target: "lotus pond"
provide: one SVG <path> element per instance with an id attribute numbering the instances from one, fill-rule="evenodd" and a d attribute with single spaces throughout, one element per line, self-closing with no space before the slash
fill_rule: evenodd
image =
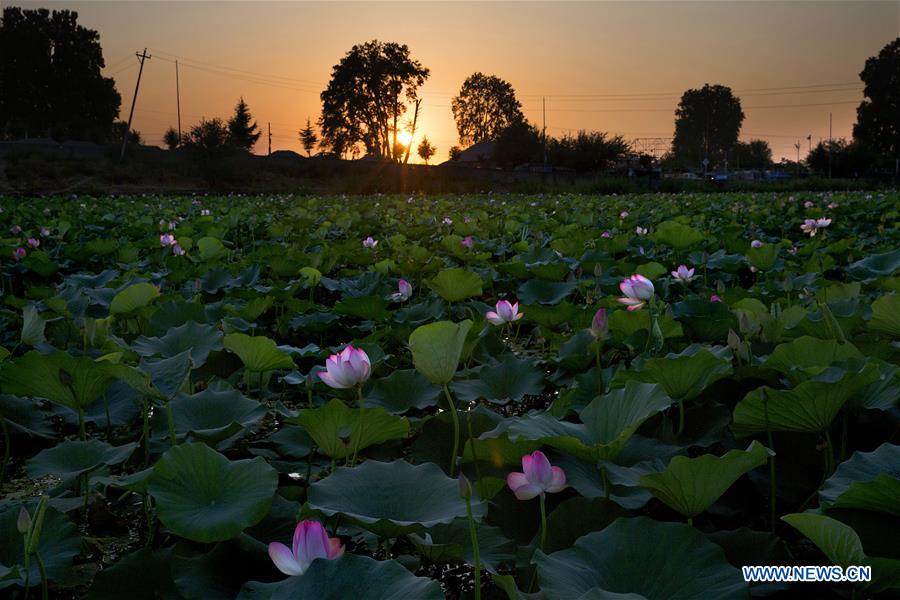
<path id="1" fill-rule="evenodd" d="M 10 598 L 378 598 L 679 599 L 896 597 L 900 588 L 900 194 L 875 193 L 600 196 L 327 197 L 155 196 L 0 198 L 0 415 L 4 449 L 0 512 L 0 591 Z M 741 565 L 870 565 L 871 581 L 856 583 L 744 583 Z"/>

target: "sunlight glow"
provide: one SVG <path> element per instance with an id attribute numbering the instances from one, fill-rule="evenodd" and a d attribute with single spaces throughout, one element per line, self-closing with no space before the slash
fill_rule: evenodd
<path id="1" fill-rule="evenodd" d="M 411 142 L 413 136 L 407 131 L 402 131 L 397 133 L 397 141 L 404 146 L 408 146 Z"/>

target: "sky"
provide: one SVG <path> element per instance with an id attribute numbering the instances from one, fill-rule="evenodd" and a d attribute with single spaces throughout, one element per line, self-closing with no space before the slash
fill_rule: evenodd
<path id="1" fill-rule="evenodd" d="M 264 133 L 254 151 L 267 152 L 267 127 L 271 122 L 272 150 L 302 151 L 296 131 L 320 116 L 319 94 L 330 79 L 331 69 L 354 44 L 374 39 L 403 43 L 432 74 L 419 92 L 424 101 L 414 145 L 425 134 L 437 148 L 436 160 L 445 160 L 450 147 L 458 143 L 450 103 L 465 78 L 476 71 L 499 76 L 513 84 L 528 120 L 541 127 L 545 100 L 547 135 L 558 136 L 585 128 L 634 138 L 672 138 L 675 110 L 682 91 L 709 83 L 730 86 L 741 100 L 745 115 L 740 139 L 766 139 L 775 156 L 796 159 L 799 140 L 802 159 L 809 145 L 829 136 L 829 115 L 833 115 L 833 137 L 850 137 L 862 91 L 859 75 L 867 59 L 900 34 L 900 0 L 804 1 L 716 1 L 464 2 L 72 1 L 1 1 L 3 5 L 77 10 L 80 24 L 98 31 L 107 66 L 103 74 L 113 77 L 122 96 L 122 119 L 127 118 L 138 73 L 136 52 L 148 48 L 133 124 L 149 144 L 160 144 L 166 127 L 177 125 L 175 59 L 179 61 L 182 130 L 186 130 L 202 117 L 228 117 L 242 95 Z"/>

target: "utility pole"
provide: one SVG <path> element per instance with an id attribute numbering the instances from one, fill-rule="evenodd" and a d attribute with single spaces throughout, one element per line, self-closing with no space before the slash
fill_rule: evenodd
<path id="1" fill-rule="evenodd" d="M 800 164 L 799 155 L 801 144 L 799 140 L 794 144 L 797 152 L 797 163 L 796 172 L 798 178 L 800 174 Z"/>
<path id="2" fill-rule="evenodd" d="M 268 155 L 271 155 L 272 151 L 272 139 L 271 126 L 271 122 L 268 122 Z"/>
<path id="3" fill-rule="evenodd" d="M 127 143 L 131 130 L 132 121 L 143 68 L 145 60 L 151 58 L 151 56 L 147 55 L 146 47 L 141 54 L 135 53 L 140 61 L 140 66 L 134 94 L 126 130 L 125 130 L 120 154 L 119 163 L 123 160 Z"/>
<path id="4" fill-rule="evenodd" d="M 811 153 L 811 135 L 810 133 L 807 137 L 808 145 L 808 153 Z"/>
<path id="5" fill-rule="evenodd" d="M 177 108 L 178 130 L 178 144 L 181 145 L 182 137 L 181 123 L 180 108 L 180 94 L 179 77 L 178 60 L 175 61 L 176 79 L 176 90 Z"/>
<path id="6" fill-rule="evenodd" d="M 543 154 L 543 161 L 545 168 L 548 161 L 547 153 L 546 134 L 546 101 L 544 96 L 542 96 L 542 132 Z"/>
<path id="7" fill-rule="evenodd" d="M 832 121 L 833 123 L 831 111 L 829 114 L 829 132 L 828 155 L 828 178 L 831 179 L 832 175 Z"/>

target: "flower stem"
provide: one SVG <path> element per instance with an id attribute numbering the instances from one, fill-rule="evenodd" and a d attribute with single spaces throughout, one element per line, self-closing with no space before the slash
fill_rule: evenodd
<path id="1" fill-rule="evenodd" d="M 171 402 L 167 400 L 166 403 L 167 425 L 169 432 L 171 446 L 176 446 L 176 435 L 175 431 L 173 411 L 171 406 Z"/>
<path id="2" fill-rule="evenodd" d="M 0 485 L 5 478 L 6 469 L 11 453 L 11 442 L 8 427 L 5 418 L 0 414 L 0 428 L 2 428 L 2 432 L 4 447 L 4 452 L 2 462 L 2 466 L 0 466 Z"/>
<path id="3" fill-rule="evenodd" d="M 447 384 L 443 384 L 443 390 L 448 403 L 453 425 L 453 449 L 449 469 L 449 474 L 451 478 L 454 477 L 455 469 L 455 465 L 458 453 L 459 439 L 459 418 L 451 395 L 448 388 Z"/>
<path id="4" fill-rule="evenodd" d="M 477 536 L 477 532 L 471 504 L 471 497 L 466 498 L 467 515 L 469 526 L 471 540 L 473 548 L 475 576 L 475 600 L 480 600 L 481 596 L 481 570 L 480 549 Z"/>
<path id="5" fill-rule="evenodd" d="M 546 519 L 545 494 L 541 493 L 539 497 L 540 508 L 541 518 L 541 525 L 540 540 L 539 549 L 543 550 L 545 544 L 546 538 L 546 534 L 547 530 Z"/>
<path id="6" fill-rule="evenodd" d="M 355 465 L 357 460 L 358 452 L 363 431 L 363 415 L 364 415 L 362 390 L 361 386 L 357 386 L 357 391 L 358 407 L 360 412 L 359 417 L 356 438 L 353 455 L 351 461 L 351 465 Z"/>
<path id="7" fill-rule="evenodd" d="M 85 421 L 85 417 L 84 410 L 80 405 L 78 409 L 79 425 L 79 437 L 80 441 L 86 441 Z"/>
<path id="8" fill-rule="evenodd" d="M 35 551 L 35 556 L 41 578 L 41 586 L 42 600 L 48 600 L 48 587 L 47 578 L 45 570 L 43 561 L 39 552 Z"/>
<path id="9" fill-rule="evenodd" d="M 680 438 L 684 430 L 685 422 L 685 414 L 684 399 L 679 397 L 679 421 L 678 428 L 676 434 L 676 438 Z"/>

